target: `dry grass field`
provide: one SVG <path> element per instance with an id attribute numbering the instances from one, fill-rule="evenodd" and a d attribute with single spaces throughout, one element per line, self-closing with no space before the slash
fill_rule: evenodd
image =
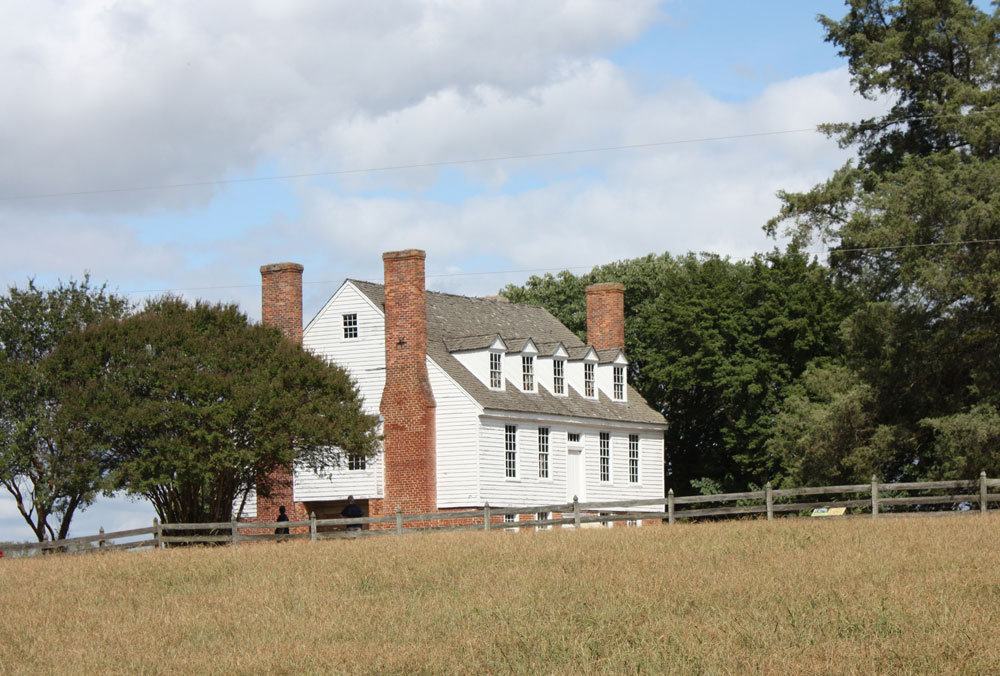
<path id="1" fill-rule="evenodd" d="M 447 533 L 356 541 L 296 542 L 228 547 L 0 560 L 0 674 L 723 674 L 742 675 L 1000 674 L 1000 516 L 955 518 L 747 521 L 619 529 L 528 533 Z"/>

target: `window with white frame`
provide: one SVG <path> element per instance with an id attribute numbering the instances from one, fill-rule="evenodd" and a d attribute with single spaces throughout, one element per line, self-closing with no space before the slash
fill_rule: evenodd
<path id="1" fill-rule="evenodd" d="M 610 434 L 607 432 L 601 432 L 599 436 L 599 473 L 600 481 L 605 482 L 610 482 Z"/>
<path id="2" fill-rule="evenodd" d="M 525 355 L 522 358 L 522 365 L 523 391 L 534 391 L 534 357 Z"/>
<path id="3" fill-rule="evenodd" d="M 505 475 L 509 478 L 516 478 L 517 474 L 517 426 L 508 424 L 505 428 Z"/>
<path id="4" fill-rule="evenodd" d="M 540 427 L 538 430 L 538 478 L 549 478 L 549 429 Z"/>
<path id="5" fill-rule="evenodd" d="M 565 360 L 559 359 L 553 360 L 553 393 L 560 395 L 565 394 L 565 379 L 564 374 Z"/>
<path id="6" fill-rule="evenodd" d="M 630 483 L 639 483 L 639 435 L 633 434 L 629 436 L 629 479 Z"/>
<path id="7" fill-rule="evenodd" d="M 353 339 L 358 338 L 358 321 L 356 313 L 342 314 L 343 328 L 343 335 L 344 339 Z"/>
<path id="8" fill-rule="evenodd" d="M 613 370 L 613 395 L 614 399 L 619 401 L 624 400 L 624 384 L 625 378 L 624 371 L 624 367 L 620 366 L 615 366 Z"/>
<path id="9" fill-rule="evenodd" d="M 490 387 L 494 389 L 500 389 L 502 386 L 502 355 L 498 352 L 490 352 Z"/>
<path id="10" fill-rule="evenodd" d="M 584 363 L 584 396 L 592 398 L 595 397 L 595 365 L 592 363 Z"/>
<path id="11" fill-rule="evenodd" d="M 578 432 L 567 432 L 567 443 L 572 444 L 579 444 L 581 441 L 581 434 Z"/>
<path id="12" fill-rule="evenodd" d="M 357 470 L 366 470 L 366 458 L 364 455 L 356 454 L 348 454 L 348 470 L 354 471 Z"/>
<path id="13" fill-rule="evenodd" d="M 503 517 L 503 522 L 506 523 L 515 523 L 516 521 L 516 515 L 514 514 L 504 514 Z"/>
<path id="14" fill-rule="evenodd" d="M 541 521 L 548 521 L 551 517 L 549 512 L 538 512 L 536 515 L 536 520 Z M 551 528 L 551 525 L 538 525 L 535 530 L 546 530 Z"/>

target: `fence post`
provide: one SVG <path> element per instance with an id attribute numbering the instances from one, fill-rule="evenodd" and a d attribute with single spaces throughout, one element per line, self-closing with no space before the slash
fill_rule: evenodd
<path id="1" fill-rule="evenodd" d="M 580 515 L 579 501 L 578 496 L 574 495 L 573 498 L 573 520 L 575 529 L 580 529 L 581 526 Z"/>
<path id="2" fill-rule="evenodd" d="M 395 511 L 396 523 L 396 529 L 397 535 L 401 535 L 403 530 L 403 525 L 401 507 L 397 506 Z"/>
<path id="3" fill-rule="evenodd" d="M 674 493 L 672 488 L 668 490 L 667 500 L 668 510 L 668 524 L 675 524 L 675 518 L 674 511 L 675 513 Z"/>
<path id="4" fill-rule="evenodd" d="M 235 546 L 237 545 L 237 532 L 238 528 L 237 524 L 237 520 L 233 519 L 231 522 L 231 535 L 232 545 Z"/>
<path id="5" fill-rule="evenodd" d="M 872 495 L 871 500 L 871 506 L 872 518 L 877 518 L 879 509 L 879 485 L 877 476 L 873 474 L 871 482 L 871 491 Z"/>
<path id="6" fill-rule="evenodd" d="M 484 510 L 483 508 L 484 516 L 484 531 L 489 532 L 491 529 L 491 509 L 488 501 L 484 503 Z"/>
<path id="7" fill-rule="evenodd" d="M 766 514 L 768 522 L 773 520 L 773 498 L 772 485 L 769 480 L 765 485 L 765 492 Z"/>
<path id="8" fill-rule="evenodd" d="M 160 550 L 163 546 L 162 539 L 162 527 L 157 517 L 154 517 L 153 525 L 154 529 L 155 547 Z"/>
<path id="9" fill-rule="evenodd" d="M 987 510 L 987 479 L 986 472 L 982 471 L 980 475 L 980 509 L 982 514 L 986 514 Z"/>
<path id="10" fill-rule="evenodd" d="M 100 548 L 104 548 L 105 544 L 105 540 L 102 538 L 98 540 L 98 547 Z M 99 528 L 99 535 L 103 536 L 105 532 L 103 526 Z"/>
<path id="11" fill-rule="evenodd" d="M 310 540 L 314 542 L 317 538 L 317 534 L 316 517 L 315 512 L 310 512 Z"/>

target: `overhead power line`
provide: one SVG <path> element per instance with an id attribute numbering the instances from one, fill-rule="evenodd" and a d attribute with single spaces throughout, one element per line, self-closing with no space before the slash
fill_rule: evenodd
<path id="1" fill-rule="evenodd" d="M 149 191 L 289 180 L 405 170 L 486 163 L 526 159 L 534 159 L 676 145 L 811 132 L 815 132 L 816 128 L 803 128 L 708 137 L 704 137 L 643 143 L 573 149 L 536 153 L 531 153 L 394 165 L 255 177 L 198 181 L 180 183 L 44 193 L 0 197 L 0 201 L 11 201 Z"/>
<path id="2" fill-rule="evenodd" d="M 535 159 L 679 145 L 805 133 L 818 131 L 817 127 L 804 128 L 722 135 L 618 145 L 570 149 L 536 153 L 528 153 L 370 167 L 253 177 L 196 181 L 167 184 L 89 189 L 83 190 L 0 196 L 0 202 L 22 201 L 52 198 L 137 192 L 290 180 L 429 168 L 530 159 Z M 963 113 L 949 113 L 906 117 L 892 120 L 891 124 L 960 117 L 968 117 L 997 114 L 993 109 Z"/>
<path id="3" fill-rule="evenodd" d="M 992 239 L 982 239 L 927 243 L 916 243 L 896 245 L 827 249 L 816 251 L 803 251 L 809 255 L 818 255 L 845 252 L 873 252 L 904 249 L 983 244 L 1000 244 L 1000 237 Z M 590 270 L 601 265 L 599 264 L 583 265 L 527 269 L 513 269 L 448 273 L 426 274 L 427 278 L 465 277 L 514 274 L 556 273 L 569 270 Z M 244 284 L 240 285 L 223 285 L 160 289 L 133 290 L 121 292 L 126 295 L 162 293 L 245 288 L 260 288 L 261 284 Z M 323 280 L 303 281 L 303 285 L 338 284 L 344 280 Z"/>

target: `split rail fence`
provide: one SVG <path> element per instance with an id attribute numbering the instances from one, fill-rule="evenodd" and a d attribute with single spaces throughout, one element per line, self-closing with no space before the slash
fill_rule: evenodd
<path id="1" fill-rule="evenodd" d="M 989 479 L 984 472 L 975 480 L 881 483 L 874 476 L 870 484 L 774 489 L 768 483 L 763 490 L 712 495 L 674 497 L 672 489 L 665 498 L 594 502 L 573 502 L 515 508 L 495 508 L 485 505 L 483 509 L 416 514 L 401 514 L 376 517 L 320 519 L 280 522 L 230 522 L 177 524 L 155 523 L 150 527 L 100 534 L 38 543 L 0 543 L 0 552 L 28 554 L 40 551 L 96 552 L 120 549 L 157 548 L 177 544 L 213 543 L 234 545 L 256 541 L 304 539 L 316 540 L 401 535 L 406 533 L 475 530 L 491 531 L 521 528 L 576 527 L 625 521 L 662 520 L 672 524 L 681 519 L 718 518 L 764 514 L 769 521 L 777 515 L 793 515 L 821 508 L 841 507 L 875 518 L 879 517 L 986 514 L 990 503 L 1000 503 L 1000 493 L 989 491 L 1000 487 L 1000 479 Z M 506 521 L 506 516 L 543 514 L 562 514 L 557 518 Z M 281 527 L 294 531 L 283 535 L 240 532 L 270 530 Z M 323 530 L 327 528 L 364 527 L 369 526 L 366 530 Z M 791 499 L 816 496 L 821 499 L 798 503 Z M 117 541 L 144 536 L 151 537 L 123 542 Z"/>

